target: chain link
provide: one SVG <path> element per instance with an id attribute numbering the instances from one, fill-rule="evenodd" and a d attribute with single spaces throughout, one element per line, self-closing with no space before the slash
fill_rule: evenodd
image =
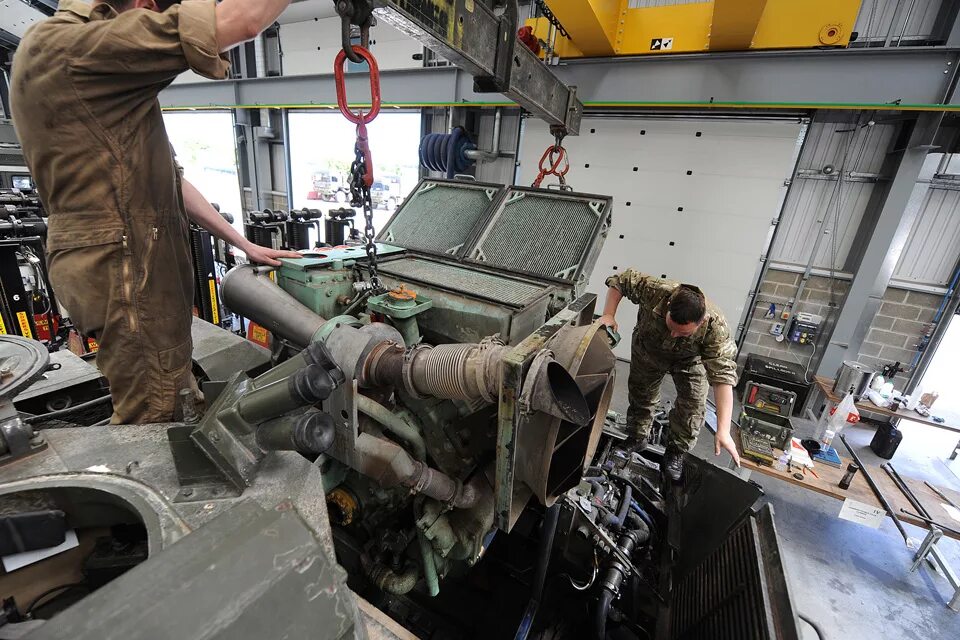
<path id="1" fill-rule="evenodd" d="M 355 158 L 351 165 L 349 183 L 351 198 L 351 206 L 363 208 L 364 226 L 363 234 L 370 273 L 369 284 L 374 293 L 379 293 L 384 289 L 378 273 L 378 252 L 375 240 L 375 229 L 373 225 L 373 209 L 370 188 L 368 181 L 368 145 L 365 126 L 361 123 L 357 127 L 357 139 L 355 145 Z"/>
<path id="2" fill-rule="evenodd" d="M 547 5 L 545 0 L 535 0 L 535 3 L 543 16 L 545 18 L 554 26 L 559 34 L 565 38 L 570 39 L 569 34 Z"/>

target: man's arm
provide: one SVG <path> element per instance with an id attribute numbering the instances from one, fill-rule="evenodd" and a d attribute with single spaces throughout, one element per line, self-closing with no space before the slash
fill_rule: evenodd
<path id="1" fill-rule="evenodd" d="M 721 449 L 729 452 L 738 467 L 740 466 L 740 460 L 736 445 L 733 440 L 730 431 L 733 406 L 733 388 L 731 384 L 717 383 L 713 385 L 717 418 L 717 430 L 715 438 L 715 455 L 720 455 Z"/>
<path id="2" fill-rule="evenodd" d="M 265 29 L 275 22 L 284 9 L 290 4 L 291 0 L 224 0 L 216 6 L 216 27 L 217 41 L 221 52 L 227 51 L 240 43 L 253 39 Z"/>
<path id="3" fill-rule="evenodd" d="M 711 317 L 707 320 L 709 326 L 701 348 L 701 357 L 708 379 L 714 390 L 717 418 L 717 430 L 715 438 L 715 454 L 719 455 L 722 449 L 728 451 L 739 467 L 740 462 L 738 451 L 730 432 L 733 407 L 733 388 L 737 382 L 737 368 L 736 361 L 737 347 L 731 336 L 725 319 L 719 311 L 708 307 Z"/>
<path id="4" fill-rule="evenodd" d="M 619 304 L 623 296 L 619 289 L 612 287 L 608 287 L 603 312 L 600 321 L 602 325 L 610 326 L 614 331 L 618 331 L 618 324 L 615 317 Z"/>
<path id="5" fill-rule="evenodd" d="M 219 238 L 243 251 L 247 256 L 249 260 L 274 266 L 280 266 L 279 258 L 287 257 L 292 258 L 303 257 L 299 253 L 291 251 L 284 251 L 267 248 L 256 245 L 246 239 L 238 233 L 188 180 L 182 178 L 182 192 L 187 215 L 195 222 Z"/>
<path id="6" fill-rule="evenodd" d="M 632 269 L 627 269 L 619 273 L 611 276 L 606 279 L 605 283 L 608 288 L 603 313 L 600 322 L 605 325 L 609 326 L 615 331 L 619 330 L 615 317 L 621 299 L 625 297 L 639 305 L 649 277 Z"/>

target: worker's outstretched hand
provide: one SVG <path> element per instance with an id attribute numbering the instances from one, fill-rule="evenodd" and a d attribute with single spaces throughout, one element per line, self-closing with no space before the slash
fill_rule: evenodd
<path id="1" fill-rule="evenodd" d="M 739 468 L 740 465 L 740 457 L 735 443 L 731 435 L 728 433 L 722 435 L 718 433 L 715 439 L 715 455 L 719 456 L 722 450 L 728 451 Z"/>
<path id="2" fill-rule="evenodd" d="M 603 325 L 609 326 L 614 332 L 618 331 L 618 324 L 614 316 L 609 314 L 605 314 L 600 317 L 599 322 Z"/>
<path id="3" fill-rule="evenodd" d="M 303 255 L 294 251 L 272 249 L 249 243 L 247 246 L 241 247 L 250 262 L 265 264 L 271 266 L 280 266 L 279 258 L 299 258 Z"/>

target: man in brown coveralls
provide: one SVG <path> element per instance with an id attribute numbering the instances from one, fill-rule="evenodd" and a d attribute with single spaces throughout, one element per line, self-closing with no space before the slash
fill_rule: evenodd
<path id="1" fill-rule="evenodd" d="M 615 315 L 621 299 L 625 297 L 639 306 L 636 328 L 633 333 L 630 372 L 628 383 L 629 405 L 627 421 L 636 439 L 632 447 L 636 452 L 646 447 L 660 395 L 660 385 L 668 372 L 673 378 L 677 392 L 676 401 L 669 414 L 669 426 L 663 470 L 674 482 L 680 479 L 683 466 L 683 455 L 693 447 L 704 419 L 709 384 L 714 388 L 717 418 L 715 455 L 726 449 L 739 465 L 739 455 L 730 434 L 730 424 L 733 405 L 733 387 L 737 384 L 736 349 L 722 312 L 694 286 L 648 276 L 631 269 L 607 278 L 608 291 L 601 322 L 617 330 Z"/>
<path id="2" fill-rule="evenodd" d="M 258 247 L 242 238 L 188 181 L 179 176 L 156 96 L 181 73 L 189 69 L 211 79 L 226 78 L 229 65 L 221 53 L 254 36 L 275 21 L 289 0 L 185 0 L 111 0 L 105 1 L 61 0 L 57 14 L 31 28 L 20 43 L 12 76 L 12 109 L 14 123 L 39 193 L 49 214 L 48 261 L 52 285 L 80 331 L 99 340 L 98 366 L 111 385 L 114 424 L 170 421 L 175 418 L 177 392 L 191 383 L 193 285 L 188 231 L 190 219 L 246 253 L 252 261 L 278 265 L 276 258 L 294 254 Z"/>

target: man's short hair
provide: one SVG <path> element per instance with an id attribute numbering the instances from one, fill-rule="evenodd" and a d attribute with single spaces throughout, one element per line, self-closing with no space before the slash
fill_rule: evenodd
<path id="1" fill-rule="evenodd" d="M 682 325 L 701 322 L 706 314 L 705 298 L 701 290 L 693 285 L 681 284 L 670 298 L 668 309 L 673 322 Z"/>

